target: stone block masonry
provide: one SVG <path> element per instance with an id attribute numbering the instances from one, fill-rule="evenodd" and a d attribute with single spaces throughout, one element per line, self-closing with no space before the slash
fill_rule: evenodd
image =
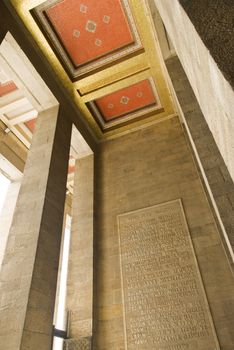
<path id="1" fill-rule="evenodd" d="M 177 57 L 174 57 L 167 60 L 166 64 L 171 80 L 185 119 L 188 128 L 199 156 L 200 161 L 219 212 L 219 214 L 223 224 L 233 251 L 234 251 L 234 184 L 213 136 L 209 128 L 190 85 L 182 66 Z"/>
<path id="2" fill-rule="evenodd" d="M 226 76 L 233 83 L 233 55 L 230 54 L 233 52 L 233 26 L 232 22 L 233 2 L 231 6 L 229 0 L 225 1 L 221 1 L 215 0 L 211 1 L 195 0 L 197 1 L 179 0 L 154 0 L 173 45 L 185 71 L 206 121 L 233 180 L 234 180 L 234 114 L 233 110 L 234 92 L 232 87 L 226 79 Z M 188 93 L 183 102 L 189 109 Z M 190 17 L 190 19 L 181 4 L 182 3 Z M 225 9 L 229 9 L 229 13 L 225 13 Z M 219 63 L 219 68 L 214 59 Z"/>
<path id="3" fill-rule="evenodd" d="M 221 349 L 230 350 L 234 349 L 234 284 L 232 272 L 221 241 L 217 227 L 190 150 L 178 118 L 168 120 L 140 130 L 102 144 L 100 153 L 96 159 L 95 178 L 95 246 L 94 272 L 95 276 L 93 349 L 98 350 L 125 350 L 124 303 L 122 293 L 119 241 L 118 235 L 117 216 L 125 213 L 181 198 L 183 205 L 187 222 L 213 321 Z M 136 303 L 140 304 L 140 300 L 136 294 Z M 148 275 L 148 281 L 152 280 Z M 150 321 L 147 326 L 151 327 Z M 138 319 L 136 314 L 136 323 Z"/>

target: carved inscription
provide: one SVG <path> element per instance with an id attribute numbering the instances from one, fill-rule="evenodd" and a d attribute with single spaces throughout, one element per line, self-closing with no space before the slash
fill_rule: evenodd
<path id="1" fill-rule="evenodd" d="M 91 337 L 84 337 L 82 338 L 77 338 L 65 339 L 64 342 L 63 350 L 91 350 Z"/>
<path id="2" fill-rule="evenodd" d="M 219 348 L 200 275 L 180 200 L 171 202 L 118 216 L 119 224 L 119 237 L 124 306 L 126 341 L 126 350 L 214 350 Z"/>

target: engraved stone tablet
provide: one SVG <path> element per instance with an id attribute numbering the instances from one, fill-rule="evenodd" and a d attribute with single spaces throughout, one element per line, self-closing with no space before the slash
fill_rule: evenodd
<path id="1" fill-rule="evenodd" d="M 211 350 L 220 349 L 214 328 L 192 244 L 186 223 L 181 200 L 169 202 L 118 216 L 121 267 L 122 279 L 125 328 L 125 348 L 129 350 Z"/>
<path id="2" fill-rule="evenodd" d="M 75 338 L 69 339 L 65 339 L 64 342 L 63 350 L 91 350 L 91 337 L 82 337 L 84 338 L 74 339 Z"/>

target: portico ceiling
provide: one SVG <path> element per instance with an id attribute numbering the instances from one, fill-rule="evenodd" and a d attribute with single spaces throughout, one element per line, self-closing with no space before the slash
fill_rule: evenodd
<path id="1" fill-rule="evenodd" d="M 2 83 L 0 79 L 0 97 L 1 97 L 7 94 L 16 90 L 17 90 L 17 87 L 13 81 L 9 80 L 5 82 Z"/>
<path id="2" fill-rule="evenodd" d="M 66 89 L 71 99 L 82 113 L 86 121 L 92 129 L 98 139 L 103 140 L 113 137 L 154 122 L 175 115 L 173 103 L 168 88 L 164 72 L 156 34 L 147 1 L 143 0 L 54 0 L 10 0 L 24 23 L 29 30 L 53 69 L 57 75 L 60 82 Z"/>
<path id="3" fill-rule="evenodd" d="M 8 32 L 0 47 L 0 129 L 6 135 L 13 133 L 21 142 L 18 144 L 11 144 L 12 149 L 17 155 L 21 153 L 17 146 L 22 143 L 23 150 L 29 149 L 31 144 L 37 118 L 39 114 L 58 107 L 58 102 L 50 90 L 36 71 L 26 56 L 15 41 L 11 34 Z M 73 188 L 73 184 L 75 164 L 75 160 L 86 156 L 93 153 L 75 126 L 73 124 L 72 132 L 69 165 L 68 169 L 67 188 L 72 194 Z"/>

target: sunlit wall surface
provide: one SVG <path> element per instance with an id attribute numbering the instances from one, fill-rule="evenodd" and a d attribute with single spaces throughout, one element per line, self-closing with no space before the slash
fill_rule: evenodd
<path id="1" fill-rule="evenodd" d="M 61 330 L 66 330 L 66 322 L 67 318 L 66 311 L 65 306 L 66 308 L 66 290 L 68 267 L 69 254 L 70 236 L 70 229 L 71 219 L 67 214 L 66 221 L 66 226 L 64 234 L 63 250 L 62 257 L 61 272 L 59 284 L 58 307 L 57 314 L 57 318 L 55 324 L 55 328 Z M 62 350 L 63 348 L 63 339 L 56 337 L 54 337 L 53 344 L 53 350 Z"/>
<path id="2" fill-rule="evenodd" d="M 0 215 L 4 204 L 7 192 L 9 184 L 10 184 L 10 180 L 5 177 L 4 175 L 0 173 Z"/>

